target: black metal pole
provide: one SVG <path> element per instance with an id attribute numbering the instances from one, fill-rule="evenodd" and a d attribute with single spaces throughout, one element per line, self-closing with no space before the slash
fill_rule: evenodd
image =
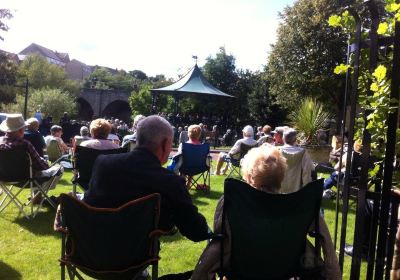
<path id="1" fill-rule="evenodd" d="M 352 155 L 354 140 L 354 132 L 356 109 L 357 98 L 360 56 L 361 28 L 361 21 L 358 15 L 354 10 L 350 9 L 349 11 L 354 18 L 356 23 L 355 43 L 354 62 L 353 66 L 354 70 L 352 80 L 352 93 L 350 96 L 350 115 L 348 135 L 348 148 L 346 162 L 346 167 L 344 179 L 343 194 L 342 222 L 341 229 L 341 235 L 339 253 L 339 265 L 341 270 L 343 271 L 344 255 L 344 250 L 346 239 L 347 221 L 347 217 L 349 205 L 349 184 L 351 165 Z"/>
<path id="2" fill-rule="evenodd" d="M 400 73 L 400 25 L 396 23 L 395 28 L 394 42 L 392 75 L 391 88 L 391 95 L 390 95 L 392 102 L 391 106 L 396 108 L 394 111 L 388 114 L 387 123 L 386 147 L 384 163 L 384 171 L 382 191 L 382 200 L 380 214 L 380 224 L 378 236 L 378 244 L 376 261 L 375 280 L 383 279 L 386 251 L 387 232 L 390 203 L 390 196 L 392 184 L 393 169 L 393 165 L 395 153 L 398 108 L 399 104 L 398 102 L 399 94 L 400 78 L 398 73 Z"/>
<path id="3" fill-rule="evenodd" d="M 362 145 L 363 144 L 361 159 L 362 162 L 361 167 L 360 178 L 358 184 L 357 206 L 355 223 L 353 247 L 353 251 L 351 268 L 350 279 L 353 280 L 359 279 L 360 273 L 361 258 L 364 240 L 365 215 L 366 203 L 366 196 L 368 188 L 368 177 L 369 161 L 371 149 L 371 135 L 366 128 L 367 124 L 367 115 L 371 113 L 368 109 L 364 113 L 365 127 L 363 133 Z M 379 16 L 377 7 L 374 1 L 368 1 L 367 6 L 371 15 L 371 25 L 369 34 L 370 40 L 369 65 L 369 72 L 373 73 L 377 65 L 378 51 L 378 39 L 377 30 L 379 22 Z M 369 96 L 373 94 L 370 89 L 367 93 Z"/>
<path id="4" fill-rule="evenodd" d="M 336 249 L 337 244 L 338 230 L 339 209 L 340 199 L 340 185 L 342 174 L 342 162 L 344 150 L 345 136 L 345 126 L 346 126 L 345 122 L 347 114 L 347 110 L 346 109 L 347 105 L 349 81 L 351 71 L 349 67 L 346 72 L 345 85 L 345 90 L 343 104 L 343 110 L 341 126 L 341 135 L 342 147 L 340 152 L 339 163 L 339 167 L 337 185 L 337 191 L 335 211 L 335 215 L 334 236 L 334 248 Z M 346 65 L 349 65 L 350 61 L 350 37 L 348 40 L 348 47 L 347 52 Z"/>
<path id="5" fill-rule="evenodd" d="M 24 118 L 26 121 L 27 117 L 28 103 L 28 95 L 29 91 L 28 93 L 29 83 L 28 78 L 26 78 L 25 85 L 25 92 L 24 109 Z"/>

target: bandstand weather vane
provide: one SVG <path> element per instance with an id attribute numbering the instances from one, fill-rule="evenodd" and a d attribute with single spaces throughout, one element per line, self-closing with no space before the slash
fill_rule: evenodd
<path id="1" fill-rule="evenodd" d="M 197 66 L 197 62 L 198 56 L 196 55 L 192 55 L 192 58 L 195 59 L 195 60 Z"/>

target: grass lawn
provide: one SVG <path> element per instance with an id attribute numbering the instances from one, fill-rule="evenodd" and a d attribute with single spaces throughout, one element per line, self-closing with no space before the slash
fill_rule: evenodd
<path id="1" fill-rule="evenodd" d="M 58 259 L 60 255 L 60 236 L 53 231 L 54 210 L 44 209 L 31 221 L 18 214 L 17 209 L 13 205 L 0 214 L 0 279 L 10 280 L 15 279 L 58 279 L 60 274 Z M 159 274 L 175 273 L 192 270 L 196 263 L 207 242 L 194 243 L 178 234 L 171 237 L 163 238 L 161 246 L 161 260 L 159 264 Z M 191 192 L 194 203 L 207 219 L 209 225 L 212 229 L 214 211 L 218 200 L 223 191 L 223 176 L 211 176 L 211 192 L 207 194 L 193 190 Z M 51 191 L 50 195 L 56 195 L 63 192 L 68 192 L 72 190 L 71 180 L 72 172 L 66 172 L 56 189 Z M 325 218 L 332 233 L 334 225 L 334 212 L 335 206 L 333 201 L 326 201 L 323 205 L 325 209 Z M 352 241 L 354 230 L 354 204 L 350 212 L 348 224 L 347 239 Z M 349 275 L 351 258 L 345 257 L 344 279 L 348 279 Z M 362 268 L 360 279 L 365 279 L 365 264 Z M 24 191 L 24 195 L 28 197 L 28 191 Z"/>

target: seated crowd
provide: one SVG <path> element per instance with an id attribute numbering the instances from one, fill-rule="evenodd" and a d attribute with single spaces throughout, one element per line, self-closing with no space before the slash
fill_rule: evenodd
<path id="1" fill-rule="evenodd" d="M 63 130 L 61 126 L 53 125 L 50 129 L 51 134 L 43 138 L 39 132 L 39 121 L 32 117 L 25 122 L 20 114 L 10 114 L 0 127 L 6 136 L 0 137 L 0 150 L 13 148 L 17 146 L 24 146 L 31 157 L 34 169 L 38 176 L 46 176 L 55 166 L 49 167 L 47 161 L 43 159 L 44 151 L 51 140 L 56 140 L 63 153 L 73 153 L 77 145 L 100 150 L 116 149 L 129 144 L 132 148 L 130 152 L 98 156 L 93 165 L 92 175 L 88 190 L 79 198 L 91 206 L 105 208 L 116 208 L 132 200 L 154 193 L 162 194 L 159 228 L 165 231 L 179 230 L 182 235 L 195 242 L 211 239 L 214 235 L 208 226 L 205 218 L 193 203 L 184 177 L 179 176 L 179 161 L 172 171 L 162 166 L 168 161 L 176 134 L 166 117 L 154 115 L 146 117 L 140 115 L 135 118 L 131 133 L 119 138 L 112 137 L 113 123 L 101 118 L 92 121 L 89 126 L 82 126 L 79 135 L 71 136 L 71 148 L 67 146 L 62 138 Z M 297 135 L 294 129 L 287 127 L 277 127 L 273 130 L 267 125 L 260 127 L 255 134 L 252 126 L 248 125 L 242 129 L 243 138 L 236 140 L 228 153 L 219 153 L 215 175 L 225 174 L 233 159 L 240 162 L 242 178 L 250 187 L 262 192 L 281 194 L 296 192 L 314 179 L 314 166 L 306 150 L 296 145 Z M 211 252 L 218 250 L 213 242 L 207 247 L 195 269 L 192 279 L 213 279 L 216 270 L 217 254 Z M 327 266 L 326 279 L 340 279 L 340 273 L 332 243 L 322 217 L 321 217 L 324 239 L 323 247 Z M 198 145 L 209 140 L 210 134 L 205 134 L 201 125 L 192 124 L 178 134 L 179 143 L 187 143 Z M 232 144 L 235 138 L 232 132 L 229 128 L 220 140 L 226 145 Z M 220 214 L 223 204 L 223 196 L 218 203 L 215 219 L 220 221 Z M 214 230 L 218 231 L 222 224 L 216 223 Z M 68 117 L 65 113 L 63 122 L 68 122 Z M 62 175 L 62 167 L 58 174 L 59 179 Z M 183 145 L 179 145 L 178 155 L 181 151 Z M 120 129 L 127 131 L 127 125 Z M 213 137 L 218 137 L 216 132 Z M 218 131 L 216 127 L 212 131 Z"/>

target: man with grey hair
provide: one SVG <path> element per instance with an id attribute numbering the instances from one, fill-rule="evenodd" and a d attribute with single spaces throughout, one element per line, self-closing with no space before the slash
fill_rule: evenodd
<path id="1" fill-rule="evenodd" d="M 100 155 L 95 162 L 88 191 L 84 194 L 84 201 L 93 206 L 98 207 L 113 208 L 118 207 L 132 200 L 154 193 L 160 193 L 162 198 L 160 215 L 159 228 L 163 230 L 169 230 L 176 226 L 182 234 L 193 241 L 209 239 L 208 228 L 205 218 L 198 211 L 197 207 L 193 205 L 190 195 L 185 186 L 184 178 L 176 175 L 172 172 L 161 166 L 167 162 L 172 147 L 173 135 L 172 127 L 169 122 L 158 116 L 154 115 L 142 119 L 137 125 L 137 145 L 135 149 L 128 153 L 108 155 Z"/>
<path id="2" fill-rule="evenodd" d="M 287 168 L 284 179 L 281 185 L 281 193 L 289 193 L 297 191 L 302 187 L 308 183 L 312 181 L 312 173 L 314 169 L 314 165 L 311 160 L 309 155 L 305 149 L 296 145 L 297 137 L 297 132 L 292 128 L 286 128 L 283 132 L 283 139 L 284 145 L 280 147 L 281 152 L 287 161 Z"/>
<path id="3" fill-rule="evenodd" d="M 236 142 L 233 147 L 232 147 L 228 153 L 221 152 L 218 157 L 217 162 L 217 167 L 215 172 L 214 175 L 218 175 L 225 174 L 228 168 L 228 163 L 229 165 L 230 158 L 239 159 L 241 154 L 242 154 L 242 144 L 243 144 L 249 147 L 253 147 L 257 146 L 257 142 L 254 138 L 254 132 L 253 128 L 249 125 L 248 125 L 243 128 L 242 133 L 243 131 L 243 138 L 236 141 Z M 224 162 L 228 162 L 227 163 L 221 174 L 222 165 L 223 167 Z"/>

